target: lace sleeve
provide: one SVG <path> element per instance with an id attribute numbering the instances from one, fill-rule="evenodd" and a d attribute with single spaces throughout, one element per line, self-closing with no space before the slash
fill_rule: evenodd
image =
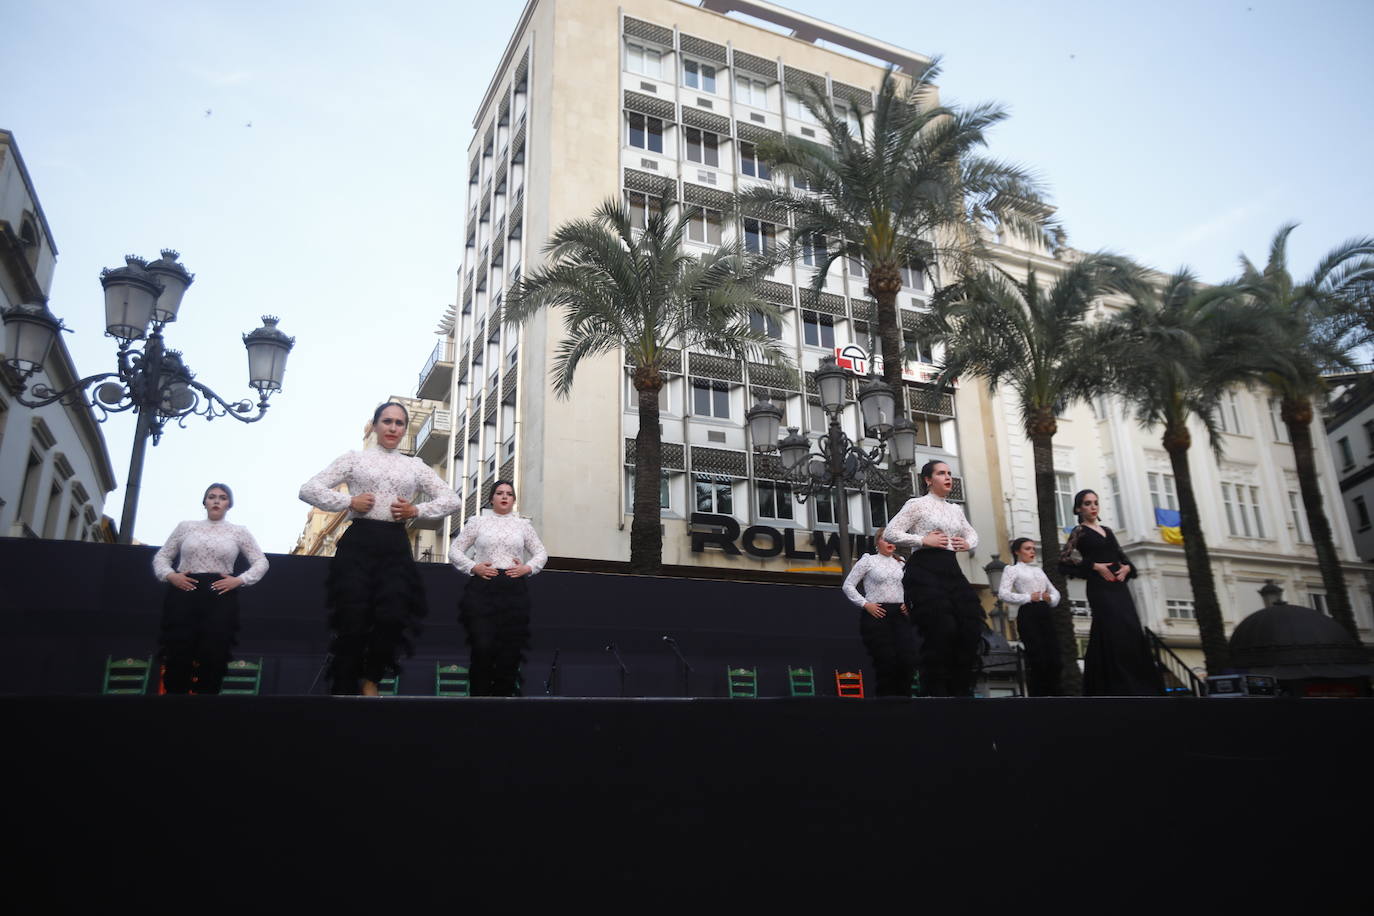
<path id="1" fill-rule="evenodd" d="M 475 543 L 480 516 L 473 515 L 469 517 L 458 534 L 451 542 L 449 553 L 449 560 L 457 571 L 465 575 L 471 575 L 476 562 L 467 554 Z"/>
<path id="2" fill-rule="evenodd" d="M 528 556 L 526 563 L 531 569 L 531 575 L 539 573 L 547 563 L 548 557 L 547 552 L 532 524 L 525 520 L 524 527 L 524 548 Z"/>
<path id="3" fill-rule="evenodd" d="M 155 577 L 160 581 L 164 581 L 174 570 L 173 561 L 179 553 L 180 545 L 185 534 L 187 522 L 180 522 L 164 544 L 156 553 L 152 562 L 152 566 Z"/>
<path id="4" fill-rule="evenodd" d="M 870 554 L 864 554 L 854 565 L 842 585 L 842 591 L 850 602 L 861 608 L 866 604 L 866 599 L 857 589 L 858 584 L 862 582 L 868 568 Z"/>
<path id="5" fill-rule="evenodd" d="M 268 570 L 269 566 L 268 560 L 251 533 L 248 529 L 240 526 L 238 540 L 240 552 L 249 562 L 250 566 L 240 577 L 244 586 L 250 586 L 260 581 Z"/>
<path id="6" fill-rule="evenodd" d="M 354 453 L 350 452 L 339 457 L 326 468 L 311 478 L 301 486 L 298 495 L 301 500 L 322 510 L 334 512 L 350 509 L 352 496 L 347 493 L 336 491 L 332 488 L 346 481 L 353 465 Z"/>
<path id="7" fill-rule="evenodd" d="M 457 511 L 462 505 L 461 499 L 433 469 L 418 458 L 414 460 L 423 468 L 418 475 L 419 488 L 428 500 L 416 505 L 418 517 L 429 518 L 442 518 Z"/>
<path id="8" fill-rule="evenodd" d="M 1091 565 L 1085 561 L 1078 548 L 1078 544 L 1084 530 L 1083 525 L 1077 525 L 1073 530 L 1065 544 L 1061 553 L 1059 563 L 1060 570 L 1066 575 L 1078 578 L 1087 578 L 1091 570 Z"/>

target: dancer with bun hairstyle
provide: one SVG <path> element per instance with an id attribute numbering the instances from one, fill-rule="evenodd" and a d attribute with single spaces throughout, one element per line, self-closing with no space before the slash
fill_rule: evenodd
<path id="1" fill-rule="evenodd" d="M 1033 565 L 1036 558 L 1036 544 L 1032 538 L 1021 537 L 1011 542 L 1010 550 L 1013 561 L 1003 572 L 998 597 L 1011 608 L 1011 617 L 1017 621 L 1017 632 L 1026 652 L 1028 696 L 1056 696 L 1060 694 L 1061 656 L 1052 610 L 1060 604 L 1061 596 L 1042 569 Z"/>
<path id="2" fill-rule="evenodd" d="M 268 561 L 248 528 L 226 522 L 224 517 L 233 504 L 232 490 L 223 483 L 211 483 L 202 496 L 206 519 L 180 522 L 152 560 L 154 575 L 168 585 L 163 605 L 159 655 L 163 668 L 163 688 L 168 694 L 219 694 L 239 628 L 238 588 L 258 583 L 268 570 Z M 234 566 L 240 555 L 251 564 L 241 575 L 233 575 Z"/>
<path id="3" fill-rule="evenodd" d="M 930 461 L 919 471 L 928 493 L 910 499 L 888 523 L 884 537 L 895 544 L 914 549 L 905 567 L 903 582 L 906 606 L 922 639 L 919 662 L 923 696 L 970 696 L 973 692 L 979 660 L 978 654 L 984 622 L 981 604 L 958 564 L 956 553 L 976 549 L 979 537 L 958 505 L 948 501 L 954 483 L 951 468 L 943 461 Z"/>
<path id="4" fill-rule="evenodd" d="M 1080 522 L 1070 534 L 1061 556 L 1060 568 L 1065 574 L 1087 580 L 1087 595 L 1092 614 L 1089 642 L 1084 661 L 1084 696 L 1155 696 L 1164 694 L 1162 678 L 1154 662 L 1127 583 L 1137 573 L 1121 549 L 1113 532 L 1099 522 L 1100 504 L 1097 492 L 1085 488 L 1074 495 L 1073 509 Z"/>
<path id="5" fill-rule="evenodd" d="M 841 588 L 852 603 L 860 608 L 859 625 L 861 638 L 871 657 L 877 677 L 875 695 L 910 697 L 916 658 L 912 627 L 903 597 L 904 563 L 895 554 L 895 545 L 884 537 L 885 531 L 880 528 L 875 535 L 875 552 L 863 556 L 854 565 Z"/>
<path id="6" fill-rule="evenodd" d="M 399 655 L 412 653 L 412 638 L 427 610 L 423 585 L 411 553 L 404 522 L 415 517 L 442 518 L 458 510 L 462 500 L 419 458 L 408 456 L 397 449 L 410 423 L 407 409 L 397 402 L 388 402 L 375 409 L 370 427 L 377 441 L 363 450 L 345 453 L 300 487 L 300 499 L 325 511 L 349 511 L 350 526 L 338 540 L 326 582 L 326 599 L 332 631 L 330 675 L 333 694 L 377 696 L 380 681 L 399 670 Z M 332 489 L 345 483 L 347 493 Z M 419 492 L 425 501 L 413 502 Z"/>

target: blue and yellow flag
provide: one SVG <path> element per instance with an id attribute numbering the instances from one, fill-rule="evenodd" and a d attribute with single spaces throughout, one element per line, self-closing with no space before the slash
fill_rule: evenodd
<path id="1" fill-rule="evenodd" d="M 1176 510 L 1154 508 L 1156 523 L 1160 530 L 1161 537 L 1166 543 L 1175 544 L 1183 544 L 1183 538 L 1181 530 L 1181 514 Z"/>

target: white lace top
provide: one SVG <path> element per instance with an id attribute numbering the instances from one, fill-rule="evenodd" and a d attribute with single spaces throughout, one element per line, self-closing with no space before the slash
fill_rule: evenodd
<path id="1" fill-rule="evenodd" d="M 951 537 L 962 537 L 968 542 L 970 551 L 977 548 L 979 540 L 977 534 L 958 505 L 932 493 L 908 500 L 900 511 L 891 519 L 886 527 L 884 537 L 893 544 L 919 549 L 923 548 L 922 539 L 930 533 L 938 530 Z"/>
<path id="2" fill-rule="evenodd" d="M 241 552 L 250 563 L 250 567 L 240 577 L 244 586 L 253 585 L 263 577 L 269 568 L 268 560 L 247 528 L 223 520 L 213 521 L 207 519 L 180 522 L 154 557 L 152 563 L 154 574 L 158 580 L 164 580 L 173 572 L 172 559 L 180 555 L 175 571 L 183 574 L 198 573 L 218 573 L 225 576 L 232 575 L 235 561 Z"/>
<path id="3" fill-rule="evenodd" d="M 1016 563 L 1004 569 L 997 597 L 1012 607 L 1012 618 L 1015 619 L 1015 612 L 1020 606 L 1031 602 L 1031 593 L 1044 591 L 1049 593 L 1047 604 L 1051 607 L 1058 606 L 1062 596 L 1049 580 L 1042 568 L 1021 563 Z"/>
<path id="4" fill-rule="evenodd" d="M 894 556 L 883 556 L 874 552 L 862 556 L 854 565 L 842 586 L 845 595 L 855 605 L 861 607 L 867 602 L 882 604 L 900 604 L 905 599 L 902 584 L 904 564 Z M 861 582 L 866 593 L 860 594 L 856 588 Z"/>
<path id="5" fill-rule="evenodd" d="M 508 569 L 525 562 L 531 567 L 531 575 L 539 573 L 547 562 L 547 553 L 531 523 L 513 512 L 502 515 L 493 513 L 470 517 L 450 545 L 449 560 L 459 572 L 471 575 L 473 567 L 479 563 L 486 562 L 499 569 Z M 475 547 L 475 558 L 468 556 L 468 552 Z"/>
<path id="6" fill-rule="evenodd" d="M 348 519 L 360 517 L 388 522 L 393 521 L 390 505 L 398 498 L 414 499 L 419 491 L 429 500 L 415 503 L 420 518 L 442 518 L 461 508 L 461 500 L 430 467 L 419 458 L 408 456 L 395 449 L 387 449 L 375 444 L 364 450 L 347 452 L 301 486 L 298 496 L 301 500 L 326 511 L 349 510 Z M 373 507 L 367 514 L 350 509 L 352 496 L 371 493 L 376 497 Z M 342 483 L 347 485 L 347 493 L 332 489 Z"/>

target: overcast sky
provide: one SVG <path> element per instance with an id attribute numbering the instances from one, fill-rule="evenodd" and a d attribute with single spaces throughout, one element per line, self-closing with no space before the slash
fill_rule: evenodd
<path id="1" fill-rule="evenodd" d="M 308 511 L 295 497 L 300 483 L 358 441 L 373 406 L 389 394 L 412 394 L 444 308 L 454 300 L 462 251 L 466 153 L 473 115 L 518 17 L 521 3 L 228 2 L 0 2 L 0 59 L 5 62 L 0 124 L 16 136 L 60 251 L 50 307 L 78 332 L 65 338 L 84 374 L 113 369 L 114 342 L 104 337 L 99 270 L 173 246 L 197 277 L 167 338 L 202 380 L 228 398 L 248 396 L 242 334 L 273 313 L 297 340 L 283 390 L 264 421 L 245 427 L 228 418 L 171 430 L 148 457 L 136 537 L 159 544 L 179 520 L 200 515 L 199 494 L 211 479 L 229 482 L 238 498 L 230 519 L 249 526 L 269 552 L 290 550 Z M 1005 103 L 1013 116 L 993 134 L 992 153 L 1036 168 L 1048 183 L 1074 247 L 1116 250 L 1168 271 L 1186 262 L 1210 282 L 1226 279 L 1242 249 L 1261 261 L 1277 226 L 1290 219 L 1303 223 L 1289 246 L 1296 272 L 1307 272 L 1320 255 L 1348 237 L 1374 233 L 1374 180 L 1371 176 L 1374 4 L 1365 0 L 1140 2 L 989 0 L 976 4 L 795 0 L 785 5 L 915 51 L 943 55 L 945 100 Z M 133 420 L 122 414 L 103 426 L 118 479 L 125 479 Z M 123 489 L 111 493 L 105 513 L 119 519 Z"/>

